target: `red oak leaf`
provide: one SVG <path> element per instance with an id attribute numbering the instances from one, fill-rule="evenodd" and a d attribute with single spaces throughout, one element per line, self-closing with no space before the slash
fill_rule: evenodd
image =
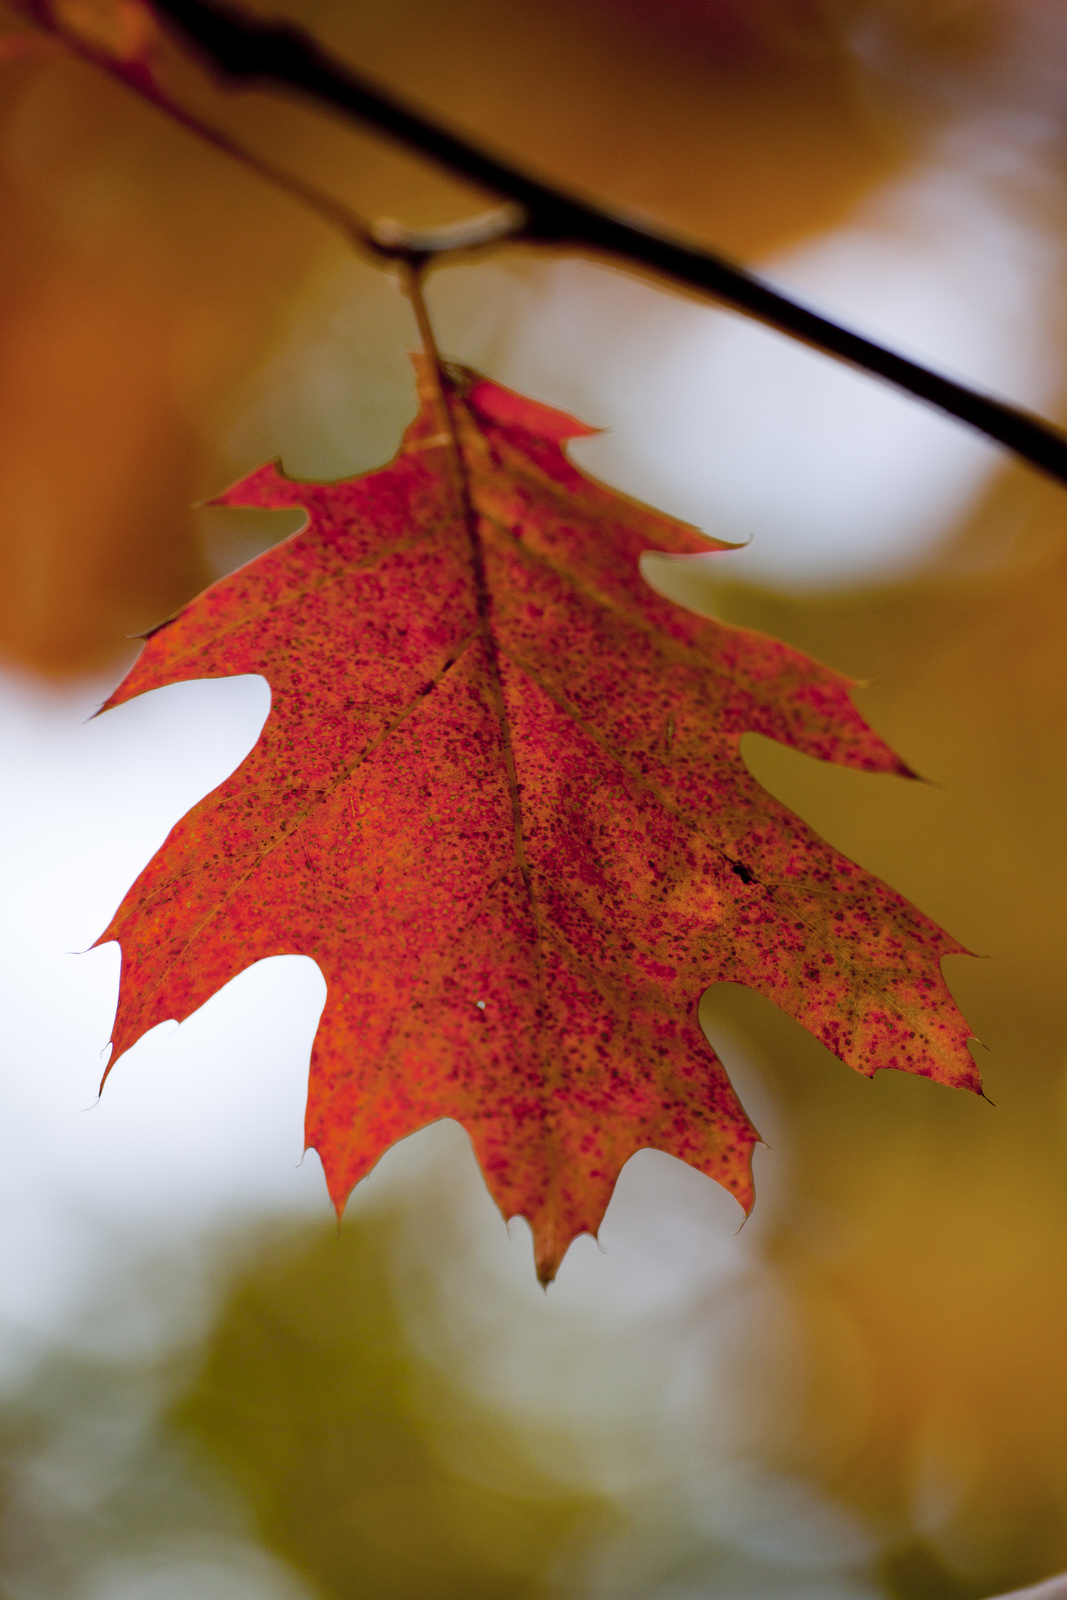
<path id="1" fill-rule="evenodd" d="M 980 1082 L 938 961 L 962 948 L 892 890 L 830 847 L 759 786 L 740 759 L 740 736 L 756 731 L 815 756 L 872 772 L 907 772 L 851 705 L 848 680 L 772 639 L 701 618 L 655 595 L 637 570 L 644 549 L 692 553 L 716 547 L 700 535 L 591 481 L 567 460 L 562 444 L 589 429 L 475 375 L 450 369 L 447 401 L 467 480 L 465 509 L 443 396 L 427 375 L 421 411 L 389 466 L 336 484 L 295 482 L 268 464 L 221 497 L 222 505 L 307 508 L 306 529 L 211 588 L 155 633 L 109 705 L 179 680 L 262 673 L 273 693 L 261 740 L 236 772 L 186 815 L 129 892 L 101 940 L 120 940 L 123 962 L 113 1061 L 152 1025 L 187 1016 L 252 961 L 288 952 L 316 959 L 329 989 L 312 1056 L 306 1126 L 337 1208 L 390 1144 L 440 1117 L 466 1127 L 500 1210 L 530 1219 L 541 1279 L 550 1280 L 573 1237 L 597 1230 L 621 1166 L 639 1147 L 659 1147 L 702 1169 L 750 1206 L 753 1129 L 696 1020 L 700 994 L 720 979 L 758 988 L 862 1074 L 892 1066 L 976 1090 Z"/>

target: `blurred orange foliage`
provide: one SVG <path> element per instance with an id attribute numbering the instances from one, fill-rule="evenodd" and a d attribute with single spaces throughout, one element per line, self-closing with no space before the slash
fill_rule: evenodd
<path id="1" fill-rule="evenodd" d="M 30 52 L 8 60 L 0 80 L 0 297 L 4 359 L 0 363 L 0 475 L 7 509 L 0 546 L 0 654 L 48 673 L 84 670 L 120 655 L 124 637 L 154 623 L 202 587 L 206 574 L 189 505 L 218 486 L 217 439 L 240 377 L 269 349 L 280 319 L 312 269 L 340 249 L 323 226 L 91 69 L 66 58 Z M 644 208 L 742 258 L 831 222 L 902 153 L 907 131 L 865 103 L 853 67 L 819 30 L 814 54 L 769 5 L 761 28 L 737 5 L 699 14 L 696 47 L 686 28 L 687 8 L 604 7 L 455 0 L 445 8 L 420 0 L 403 8 L 306 6 L 298 14 L 361 65 L 528 164 L 620 204 Z M 465 213 L 476 200 L 376 141 L 282 103 L 223 96 L 170 61 L 189 99 L 259 150 L 325 184 L 361 211 L 431 221 Z"/>

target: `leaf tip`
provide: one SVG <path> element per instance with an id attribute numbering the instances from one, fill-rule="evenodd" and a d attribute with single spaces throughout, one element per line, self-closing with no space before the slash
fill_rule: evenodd
<path id="1" fill-rule="evenodd" d="M 535 1264 L 538 1283 L 546 1293 L 550 1285 L 555 1279 L 568 1246 L 559 1247 L 553 1242 L 545 1242 L 538 1240 L 535 1245 Z"/>
<path id="2" fill-rule="evenodd" d="M 468 369 L 461 369 L 467 384 L 464 398 L 480 422 L 530 434 L 551 443 L 562 444 L 571 439 L 592 436 L 605 431 L 580 421 L 564 411 L 526 397 Z"/>
<path id="3" fill-rule="evenodd" d="M 225 507 L 241 509 L 280 509 L 303 504 L 308 490 L 307 483 L 290 478 L 286 475 L 280 458 L 275 458 L 256 468 L 219 493 L 200 502 L 205 507 Z"/>
<path id="4" fill-rule="evenodd" d="M 558 1219 L 553 1219 L 551 1214 L 538 1218 L 527 1211 L 526 1218 L 533 1234 L 534 1260 L 537 1279 L 542 1288 L 546 1290 L 555 1279 L 564 1258 L 575 1238 L 588 1229 L 561 1227 Z"/>

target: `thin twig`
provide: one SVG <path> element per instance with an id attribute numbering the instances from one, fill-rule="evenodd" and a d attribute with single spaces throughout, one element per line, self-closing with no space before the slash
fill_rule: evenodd
<path id="1" fill-rule="evenodd" d="M 128 63 L 88 46 L 59 25 L 49 0 L 16 0 L 17 5 L 87 58 L 115 76 L 177 122 L 301 201 L 371 257 L 425 264 L 439 256 L 476 250 L 511 240 L 587 251 L 650 271 L 719 302 L 936 407 L 1002 445 L 1061 484 L 1067 484 L 1067 437 L 1043 419 L 939 374 L 884 347 L 799 304 L 723 258 L 554 188 L 459 136 L 351 70 L 293 25 L 264 21 L 218 0 L 153 0 L 156 11 L 171 22 L 208 68 L 241 86 L 290 89 L 387 134 L 451 173 L 487 190 L 508 203 L 496 211 L 440 229 L 416 231 L 390 221 L 371 223 L 321 190 L 259 156 L 174 101 L 140 62 Z"/>
<path id="2" fill-rule="evenodd" d="M 647 226 L 613 214 L 539 180 L 454 133 L 331 56 L 312 39 L 291 24 L 262 20 L 219 0 L 154 0 L 157 12 L 170 22 L 210 69 L 239 86 L 287 88 L 383 132 L 450 172 L 521 208 L 526 220 L 519 237 L 529 242 L 590 251 L 653 272 L 714 299 L 820 351 L 886 381 L 977 429 L 1061 483 L 1067 483 L 1067 437 L 1038 417 L 936 373 L 789 299 L 751 274 L 713 254 Z"/>
<path id="3" fill-rule="evenodd" d="M 122 81 L 166 116 L 307 207 L 323 221 L 338 229 L 359 251 L 371 257 L 391 261 L 428 261 L 439 255 L 467 254 L 500 242 L 521 232 L 524 219 L 515 206 L 502 206 L 436 229 L 413 230 L 389 218 L 368 220 L 321 189 L 248 148 L 226 132 L 186 109 L 153 79 L 122 74 Z"/>
<path id="4" fill-rule="evenodd" d="M 226 132 L 184 108 L 155 83 L 149 88 L 133 82 L 132 87 L 159 110 L 216 149 L 223 152 L 308 208 L 322 220 L 341 231 L 350 242 L 363 252 L 375 256 L 396 254 L 382 247 L 376 237 L 373 224 L 319 188 L 249 149 Z"/>
<path id="5" fill-rule="evenodd" d="M 12 55 L 26 54 L 31 46 L 45 44 L 54 49 L 64 48 L 114 77 L 168 118 L 294 199 L 344 235 L 347 241 L 369 257 L 390 261 L 425 262 L 438 255 L 469 253 L 501 241 L 521 231 L 525 219 L 516 206 L 502 205 L 459 222 L 432 229 L 413 230 L 391 219 L 367 219 L 322 189 L 254 151 L 221 128 L 183 106 L 164 86 L 155 71 L 151 48 L 130 59 L 107 50 L 65 25 L 62 15 L 35 0 L 24 0 L 23 9 L 50 32 L 50 39 L 14 36 L 19 49 Z"/>

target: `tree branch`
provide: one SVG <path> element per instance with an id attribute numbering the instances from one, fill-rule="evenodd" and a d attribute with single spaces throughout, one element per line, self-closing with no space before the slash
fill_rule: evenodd
<path id="1" fill-rule="evenodd" d="M 312 39 L 291 24 L 261 20 L 222 0 L 153 0 L 156 12 L 169 22 L 208 69 L 239 86 L 289 89 L 384 133 L 449 172 L 522 209 L 521 220 L 499 236 L 594 253 L 647 270 L 722 303 L 820 351 L 886 381 L 976 429 L 1061 483 L 1067 485 L 1067 438 L 1044 420 L 936 373 L 792 301 L 751 274 L 713 254 L 556 189 L 445 128 L 329 55 Z M 404 245 L 404 230 L 396 230 L 394 253 L 419 255 L 419 245 Z"/>

